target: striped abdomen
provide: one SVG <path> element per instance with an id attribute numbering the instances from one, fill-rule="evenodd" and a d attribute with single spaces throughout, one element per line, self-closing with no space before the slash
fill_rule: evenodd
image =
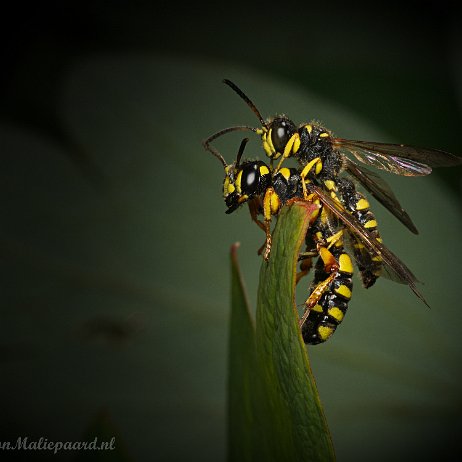
<path id="1" fill-rule="evenodd" d="M 336 268 L 332 269 L 327 267 L 326 263 L 321 256 L 316 263 L 314 279 L 311 287 L 310 296 L 307 301 L 308 316 L 302 327 L 302 336 L 306 344 L 319 344 L 329 339 L 343 319 L 348 307 L 348 303 L 351 298 L 353 285 L 352 281 L 353 267 L 350 256 L 344 251 L 343 242 L 344 231 L 340 229 L 334 233 L 323 227 L 319 220 L 317 228 L 314 233 L 315 239 L 319 242 L 321 237 L 325 244 L 329 244 L 329 239 L 341 235 L 328 249 L 324 248 L 327 253 L 336 264 Z M 320 288 L 320 295 L 316 303 L 309 307 L 309 302 Z M 328 284 L 324 286 L 326 280 Z"/>
<path id="2" fill-rule="evenodd" d="M 338 190 L 342 198 L 342 201 L 345 207 L 360 224 L 365 229 L 379 242 L 382 242 L 377 226 L 377 221 L 374 215 L 370 209 L 369 203 L 365 197 L 355 189 L 354 185 L 350 180 L 344 179 L 338 179 L 337 184 Z M 362 242 L 350 231 L 350 238 L 354 254 L 363 284 L 367 288 L 373 285 L 380 275 L 382 267 L 382 261 L 379 255 L 373 255 L 367 250 Z"/>

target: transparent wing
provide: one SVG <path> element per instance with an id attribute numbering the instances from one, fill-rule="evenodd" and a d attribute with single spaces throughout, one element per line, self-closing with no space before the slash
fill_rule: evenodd
<path id="1" fill-rule="evenodd" d="M 407 284 L 419 299 L 429 306 L 423 296 L 417 289 L 416 284 L 418 281 L 409 268 L 395 255 L 386 247 L 380 243 L 366 230 L 362 227 L 360 223 L 339 204 L 334 201 L 320 188 L 309 182 L 306 186 L 309 191 L 317 195 L 324 206 L 326 207 L 342 221 L 348 228 L 365 246 L 370 253 L 374 256 L 380 256 L 385 274 L 392 280 L 403 284 Z"/>
<path id="2" fill-rule="evenodd" d="M 386 208 L 414 234 L 418 234 L 418 230 L 405 210 L 401 206 L 398 200 L 389 186 L 380 176 L 364 167 L 361 167 L 346 157 L 344 160 L 345 166 L 345 170 L 362 184 L 366 190 Z"/>
<path id="3" fill-rule="evenodd" d="M 399 144 L 392 144 L 336 138 L 333 141 L 334 148 L 351 153 L 360 161 L 366 164 L 395 174 L 407 176 L 424 176 L 430 174 L 433 167 L 445 167 L 458 165 L 462 165 L 462 159 L 450 153 L 440 150 L 425 148 L 420 148 Z"/>

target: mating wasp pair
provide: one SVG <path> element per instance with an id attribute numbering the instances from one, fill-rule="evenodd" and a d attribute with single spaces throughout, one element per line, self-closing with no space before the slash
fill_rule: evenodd
<path id="1" fill-rule="evenodd" d="M 225 171 L 223 190 L 228 214 L 247 202 L 253 220 L 265 231 L 266 240 L 259 252 L 267 261 L 271 250 L 271 220 L 284 205 L 294 200 L 308 200 L 320 206 L 306 235 L 306 252 L 300 253 L 301 269 L 300 276 L 306 274 L 312 266 L 312 260 L 316 258 L 314 277 L 309 296 L 305 303 L 305 311 L 300 321 L 304 343 L 313 344 L 324 342 L 332 335 L 344 316 L 351 296 L 353 268 L 351 255 L 344 249 L 349 245 L 364 286 L 369 287 L 382 275 L 399 283 L 406 284 L 428 306 L 416 286 L 417 280 L 409 268 L 382 243 L 377 224 L 366 197 L 356 190 L 355 183 L 359 183 L 412 232 L 418 234 L 417 229 L 386 182 L 374 172 L 358 164 L 347 156 L 348 153 L 364 164 L 399 175 L 410 176 L 421 176 L 430 174 L 433 167 L 462 165 L 462 159 L 440 150 L 413 147 L 405 145 L 351 140 L 335 138 L 331 132 L 315 121 L 297 126 L 287 116 L 277 116 L 265 121 L 252 101 L 232 81 L 224 80 L 246 103 L 258 118 L 262 127 L 236 126 L 226 128 L 212 135 L 204 141 L 204 147 L 221 161 Z M 242 141 L 235 162 L 229 166 L 221 154 L 210 144 L 219 137 L 232 131 L 252 131 L 261 137 L 263 149 L 270 160 L 269 165 L 261 161 L 242 160 L 247 138 Z M 289 168 L 281 166 L 287 158 L 294 158 L 299 164 L 298 168 Z M 257 218 L 263 214 L 263 222 Z"/>

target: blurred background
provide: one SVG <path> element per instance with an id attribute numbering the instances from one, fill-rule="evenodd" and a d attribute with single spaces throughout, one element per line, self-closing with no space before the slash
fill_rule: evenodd
<path id="1" fill-rule="evenodd" d="M 249 4 L 235 2 L 211 7 L 167 3 L 94 1 L 8 6 L 1 15 L 0 131 L 2 216 L 1 251 L 0 359 L 1 363 L 0 441 L 16 441 L 18 436 L 53 441 L 108 440 L 115 435 L 117 451 L 103 454 L 110 460 L 225 460 L 226 432 L 226 374 L 229 303 L 229 246 L 240 240 L 239 254 L 251 301 L 254 305 L 260 260 L 255 253 L 265 238 L 244 210 L 227 217 L 221 195 L 222 165 L 202 149 L 201 140 L 224 127 L 243 124 L 258 125 L 254 115 L 221 80 L 230 77 L 250 96 L 264 116 L 285 113 L 297 122 L 319 119 L 340 137 L 402 143 L 437 148 L 461 155 L 462 50 L 461 21 L 453 2 L 413 2 L 397 7 L 315 3 Z M 429 310 L 405 287 L 383 280 L 366 292 L 357 282 L 347 318 L 330 342 L 308 350 L 339 460 L 458 460 L 451 447 L 461 431 L 461 325 L 459 286 L 461 252 L 461 168 L 437 171 L 430 178 L 386 178 L 421 231 L 415 237 L 374 202 L 385 242 L 426 284 L 420 288 L 431 306 Z M 84 460 L 96 454 L 67 451 L 56 456 L 47 451 L 28 451 L 26 456 L 40 460 Z M 229 163 L 234 159 L 243 133 L 236 133 L 215 143 Z M 257 138 L 250 140 L 246 156 L 263 157 Z M 0 452 L 2 460 L 20 458 L 24 453 Z M 307 281 L 297 289 L 303 301 Z"/>

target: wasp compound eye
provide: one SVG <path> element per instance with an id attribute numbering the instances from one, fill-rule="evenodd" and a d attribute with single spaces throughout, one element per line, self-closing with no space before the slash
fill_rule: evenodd
<path id="1" fill-rule="evenodd" d="M 259 183 L 259 179 L 258 164 L 251 164 L 244 167 L 242 171 L 241 182 L 241 189 L 244 194 L 251 195 L 255 193 L 258 187 Z"/>
<path id="2" fill-rule="evenodd" d="M 296 130 L 295 126 L 292 121 L 286 118 L 275 118 L 271 124 L 271 140 L 276 152 L 282 153 L 289 140 Z"/>

